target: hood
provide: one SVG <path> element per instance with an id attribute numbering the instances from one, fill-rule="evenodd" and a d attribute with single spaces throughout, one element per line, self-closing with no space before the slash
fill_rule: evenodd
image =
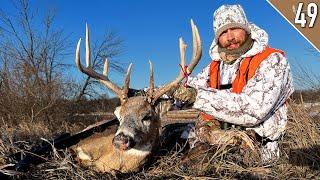
<path id="1" fill-rule="evenodd" d="M 249 26 L 251 33 L 251 37 L 254 41 L 252 48 L 247 52 L 240 57 L 249 57 L 257 54 L 261 52 L 265 49 L 268 44 L 268 35 L 265 31 L 254 24 L 250 22 Z M 220 56 L 218 52 L 218 44 L 217 44 L 214 39 L 209 50 L 209 54 L 212 60 L 219 61 L 221 60 Z"/>

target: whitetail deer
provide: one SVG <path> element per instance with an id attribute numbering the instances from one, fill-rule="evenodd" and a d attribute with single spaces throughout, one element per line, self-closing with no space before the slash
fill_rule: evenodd
<path id="1" fill-rule="evenodd" d="M 146 162 L 152 151 L 157 145 L 161 124 L 159 114 L 155 111 L 155 107 L 159 98 L 165 93 L 175 86 L 184 79 L 184 73 L 182 69 L 177 78 L 171 82 L 155 90 L 152 64 L 149 60 L 150 68 L 150 86 L 148 91 L 145 96 L 128 97 L 129 86 L 131 67 L 132 64 L 129 65 L 126 75 L 124 85 L 122 89 L 108 79 L 108 60 L 106 60 L 104 67 L 103 74 L 95 72 L 90 66 L 90 56 L 89 33 L 88 27 L 86 25 L 86 61 L 87 67 L 82 67 L 80 60 L 80 39 L 77 45 L 76 54 L 76 64 L 80 71 L 96 79 L 114 92 L 120 99 L 121 104 L 114 112 L 120 123 L 117 129 L 112 130 L 108 129 L 104 132 L 96 134 L 82 141 L 73 147 L 74 150 L 77 154 L 78 159 L 84 166 L 92 166 L 96 171 L 105 172 L 119 171 L 122 172 L 131 172 L 139 170 L 142 165 Z M 190 73 L 198 63 L 201 57 L 202 52 L 200 36 L 197 28 L 191 19 L 193 43 L 193 54 L 191 64 L 187 67 Z M 186 45 L 181 37 L 179 40 L 180 52 L 181 66 L 185 68 L 185 57 Z"/>

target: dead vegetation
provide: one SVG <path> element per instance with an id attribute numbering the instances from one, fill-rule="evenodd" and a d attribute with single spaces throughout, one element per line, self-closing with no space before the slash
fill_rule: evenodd
<path id="1" fill-rule="evenodd" d="M 1 130 L 2 134 L 0 144 L 0 172 L 11 175 L 15 178 L 20 178 L 37 179 L 41 178 L 50 179 L 106 179 L 110 178 L 147 179 L 167 178 L 176 179 L 184 178 L 188 179 L 197 178 L 205 178 L 209 179 L 222 178 L 231 179 L 236 178 L 257 179 L 278 179 L 317 178 L 320 174 L 320 128 L 319 117 L 311 117 L 307 108 L 291 101 L 289 116 L 288 130 L 281 143 L 281 158 L 277 163 L 272 166 L 263 166 L 260 161 L 258 156 L 235 146 L 223 146 L 219 147 L 203 145 L 196 149 L 192 150 L 187 158 L 185 155 L 188 151 L 187 145 L 182 141 L 178 141 L 175 145 L 171 146 L 167 144 L 158 150 L 155 157 L 147 164 L 143 168 L 140 173 L 130 174 L 117 174 L 116 176 L 104 173 L 97 173 L 91 170 L 79 166 L 75 163 L 74 158 L 68 150 L 56 150 L 44 157 L 45 163 L 32 167 L 26 172 L 5 171 L 5 167 L 12 165 L 14 161 L 6 156 L 12 153 L 30 149 L 32 145 L 41 143 L 39 138 L 44 137 L 50 140 L 56 133 L 44 124 L 27 124 L 14 128 L 7 124 L 1 123 Z M 85 125 L 73 125 L 74 131 L 82 129 Z M 202 152 L 192 156 L 192 151 Z M 16 134 L 25 134 L 17 138 Z M 172 138 L 178 134 L 171 134 Z M 18 133 L 22 131 L 25 133 Z"/>

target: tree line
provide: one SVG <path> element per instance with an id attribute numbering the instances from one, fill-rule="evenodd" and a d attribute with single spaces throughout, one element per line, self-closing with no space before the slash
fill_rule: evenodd
<path id="1" fill-rule="evenodd" d="M 0 112 L 0 116 L 4 121 L 18 123 L 23 120 L 32 122 L 42 120 L 50 122 L 55 120 L 62 109 L 66 110 L 65 105 L 69 105 L 77 102 L 99 97 L 99 92 L 98 83 L 93 79 L 84 75 L 82 81 L 76 81 L 70 77 L 69 69 L 74 68 L 74 59 L 67 59 L 73 56 L 75 45 L 70 38 L 70 33 L 63 29 L 56 28 L 55 23 L 59 23 L 54 19 L 56 14 L 53 10 L 49 9 L 43 17 L 39 16 L 38 10 L 32 7 L 29 0 L 12 0 L 11 2 L 16 11 L 10 13 L 0 8 Z M 92 53 L 92 68 L 98 71 L 102 69 L 105 58 L 111 59 L 110 64 L 111 71 L 116 71 L 123 74 L 122 62 L 116 60 L 119 55 L 123 52 L 123 40 L 118 36 L 116 32 L 106 30 L 104 36 L 93 42 Z"/>

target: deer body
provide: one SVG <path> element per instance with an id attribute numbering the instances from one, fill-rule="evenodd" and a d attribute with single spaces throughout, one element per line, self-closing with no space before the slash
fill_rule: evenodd
<path id="1" fill-rule="evenodd" d="M 161 126 L 160 115 L 156 107 L 159 102 L 158 99 L 165 93 L 177 85 L 183 80 L 187 72 L 191 73 L 193 69 L 199 62 L 201 55 L 201 41 L 196 27 L 191 20 L 193 36 L 193 56 L 190 66 L 184 69 L 181 69 L 180 73 L 176 79 L 164 86 L 156 90 L 154 88 L 153 68 L 150 60 L 150 86 L 148 91 L 145 96 L 128 97 L 131 68 L 131 64 L 129 65 L 125 79 L 124 87 L 120 88 L 109 80 L 107 75 L 108 69 L 108 62 L 106 59 L 103 74 L 95 72 L 90 66 L 90 54 L 89 33 L 88 26 L 86 29 L 86 57 L 87 67 L 83 67 L 80 61 L 80 39 L 77 46 L 76 53 L 76 63 L 80 71 L 96 79 L 113 91 L 120 99 L 121 105 L 117 107 L 114 113 L 117 117 L 119 121 L 119 126 L 108 129 L 101 133 L 92 136 L 83 140 L 72 148 L 76 152 L 78 161 L 85 166 L 91 166 L 96 170 L 102 172 L 110 172 L 114 171 L 127 172 L 132 172 L 140 169 L 150 156 L 153 149 L 158 146 L 159 132 Z M 186 46 L 180 37 L 180 49 L 181 67 L 185 68 L 185 54 Z"/>

